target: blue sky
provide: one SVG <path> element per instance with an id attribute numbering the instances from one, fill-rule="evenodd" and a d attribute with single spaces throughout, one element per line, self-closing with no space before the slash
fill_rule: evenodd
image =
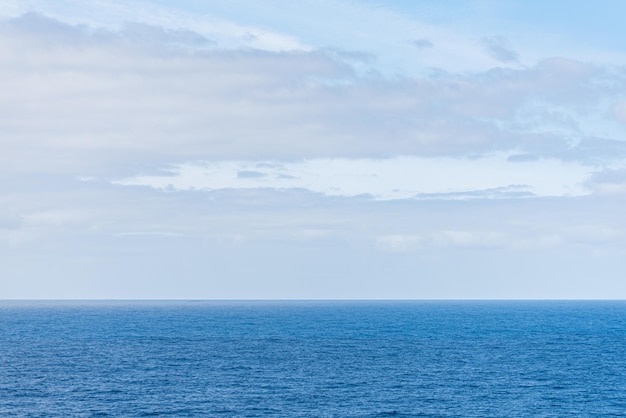
<path id="1" fill-rule="evenodd" d="M 270 298 L 390 299 L 471 298 L 626 298 L 623 261 L 626 254 L 626 221 L 622 213 L 626 197 L 626 45 L 620 19 L 626 11 L 623 2 L 540 1 L 263 1 L 4 1 L 0 7 L 0 271 L 0 298 Z"/>

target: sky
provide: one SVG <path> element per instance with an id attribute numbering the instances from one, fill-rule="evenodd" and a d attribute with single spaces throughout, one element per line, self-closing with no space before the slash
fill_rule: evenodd
<path id="1" fill-rule="evenodd" d="M 626 3 L 618 0 L 579 1 L 421 0 L 212 1 L 208 0 L 4 0 L 0 5 L 0 299 L 626 299 L 626 141 L 626 32 L 622 29 Z"/>

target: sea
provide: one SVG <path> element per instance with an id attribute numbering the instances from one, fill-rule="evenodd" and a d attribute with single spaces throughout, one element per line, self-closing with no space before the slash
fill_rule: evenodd
<path id="1" fill-rule="evenodd" d="M 507 417 L 597 417 L 626 416 L 626 302 L 618 301 L 0 301 L 0 417 Z"/>

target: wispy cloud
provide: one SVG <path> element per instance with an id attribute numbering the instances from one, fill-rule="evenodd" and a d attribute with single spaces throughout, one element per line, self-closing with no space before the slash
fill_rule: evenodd
<path id="1" fill-rule="evenodd" d="M 293 162 L 256 163 L 243 161 L 211 162 L 177 165 L 165 176 L 139 176 L 116 180 L 115 184 L 131 186 L 138 185 L 171 190 L 203 190 L 264 188 L 285 189 L 305 189 L 330 196 L 351 196 L 368 195 L 380 200 L 399 199 L 434 199 L 507 198 L 537 196 L 574 196 L 587 194 L 591 191 L 585 188 L 585 182 L 594 172 L 593 168 L 581 164 L 547 161 L 508 162 L 506 154 L 479 158 L 426 158 L 410 157 L 379 159 L 316 159 Z"/>
<path id="2" fill-rule="evenodd" d="M 493 58 L 502 63 L 516 63 L 519 59 L 518 53 L 514 50 L 506 38 L 499 36 L 493 36 L 489 37 L 483 38 L 482 42 L 486 52 Z"/>
<path id="3" fill-rule="evenodd" d="M 573 289 L 568 295 L 626 295 L 626 289 L 612 290 L 623 273 L 625 238 L 626 160 L 623 51 L 607 42 L 585 44 L 556 36 L 546 39 L 555 22 L 513 21 L 510 4 L 480 12 L 471 1 L 455 13 L 437 7 L 431 13 L 415 1 L 381 7 L 380 3 L 327 0 L 316 2 L 152 2 L 6 0 L 0 7 L 0 276 L 4 297 L 51 297 L 343 297 L 559 296 L 559 289 Z"/>
<path id="4" fill-rule="evenodd" d="M 428 39 L 423 38 L 421 39 L 417 39 L 410 42 L 415 46 L 419 48 L 430 48 L 434 46 L 433 42 Z"/>
<path id="5" fill-rule="evenodd" d="M 619 101 L 623 75 L 621 69 L 606 69 L 567 59 L 549 59 L 526 69 L 489 71 L 481 73 L 393 80 L 372 76 L 359 77 L 349 62 L 332 52 L 272 52 L 253 50 L 221 50 L 191 51 L 177 48 L 179 41 L 194 44 L 199 38 L 187 32 L 174 32 L 153 27 L 146 31 L 103 32 L 72 26 L 36 15 L 4 23 L 0 29 L 6 35 L 2 39 L 3 94 L 0 103 L 5 118 L 3 124 L 7 151 L 0 156 L 4 167 L 19 170 L 24 161 L 32 161 L 40 167 L 89 175 L 141 164 L 152 166 L 197 160 L 278 159 L 393 156 L 400 155 L 433 156 L 479 155 L 508 150 L 553 159 L 575 160 L 595 163 L 626 157 L 623 142 L 616 136 L 597 137 L 604 129 L 618 133 L 622 122 L 614 104 Z M 146 36 L 160 48 L 145 46 Z M 28 60 L 18 52 L 27 48 Z M 41 36 L 51 31 L 59 35 Z"/>

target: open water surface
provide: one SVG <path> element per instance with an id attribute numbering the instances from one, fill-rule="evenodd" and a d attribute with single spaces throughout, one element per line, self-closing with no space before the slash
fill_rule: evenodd
<path id="1" fill-rule="evenodd" d="M 626 302 L 569 301 L 565 302 L 290 302 L 180 301 L 40 302 L 0 301 L 0 416 L 57 417 L 75 416 L 382 417 L 626 416 Z"/>

